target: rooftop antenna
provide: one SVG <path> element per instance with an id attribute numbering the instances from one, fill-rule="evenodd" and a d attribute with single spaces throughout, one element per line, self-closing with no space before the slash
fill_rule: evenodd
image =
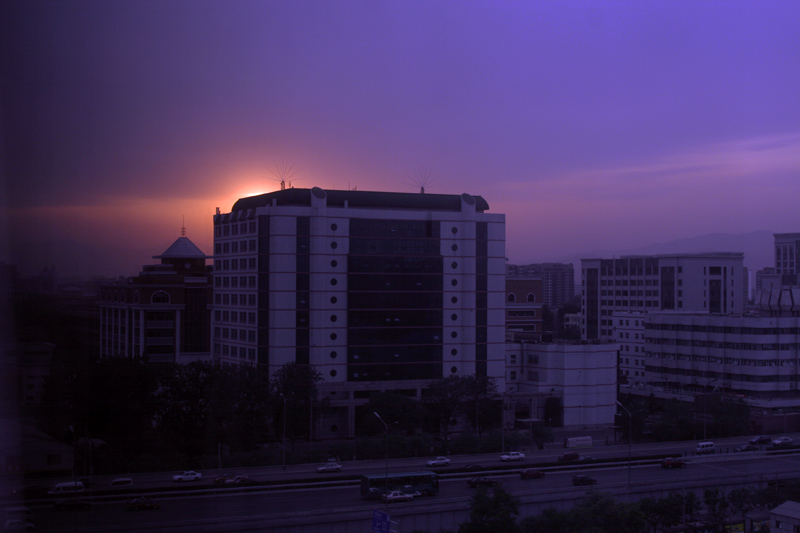
<path id="1" fill-rule="evenodd" d="M 184 237 L 186 236 L 185 219 L 185 215 L 182 215 L 182 221 L 181 236 Z"/>
<path id="2" fill-rule="evenodd" d="M 292 189 L 291 180 L 300 170 L 294 168 L 294 163 L 289 164 L 284 160 L 279 161 L 281 162 L 274 161 L 275 169 L 268 169 L 275 177 L 273 180 L 280 183 L 280 190 L 285 190 L 287 182 Z"/>
<path id="3" fill-rule="evenodd" d="M 425 188 L 429 187 L 435 183 L 436 179 L 432 177 L 430 169 L 425 167 L 420 167 L 412 169 L 411 175 L 407 175 L 411 182 L 409 184 L 420 188 L 420 194 L 425 194 Z"/>

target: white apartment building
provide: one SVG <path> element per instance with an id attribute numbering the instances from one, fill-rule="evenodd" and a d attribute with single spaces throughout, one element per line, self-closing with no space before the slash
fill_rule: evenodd
<path id="1" fill-rule="evenodd" d="M 606 342 L 560 341 L 552 343 L 532 343 L 512 338 L 507 345 L 507 365 L 504 420 L 536 420 L 551 425 L 575 428 L 609 427 L 614 424 L 617 378 L 617 358 L 619 344 Z M 547 407 L 555 402 L 560 406 L 561 420 L 553 420 L 553 410 Z"/>
<path id="2" fill-rule="evenodd" d="M 325 190 L 316 187 L 309 189 L 288 189 L 238 200 L 229 212 L 214 215 L 215 247 L 214 252 L 213 356 L 222 363 L 263 365 L 273 372 L 288 362 L 313 365 L 325 377 L 320 392 L 330 396 L 337 412 L 319 423 L 318 437 L 353 437 L 355 410 L 367 402 L 372 391 L 402 390 L 416 397 L 432 378 L 472 374 L 496 378 L 499 387 L 504 387 L 505 361 L 505 215 L 487 213 L 489 206 L 483 198 L 473 196 Z"/>
<path id="3" fill-rule="evenodd" d="M 795 404 L 800 405 L 800 397 L 797 392 L 800 379 L 800 300 L 792 300 L 800 297 L 800 288 L 761 295 L 762 316 L 720 315 L 677 313 L 650 313 L 645 320 L 647 379 L 651 386 L 666 390 L 684 391 L 691 394 L 715 390 L 748 398 L 793 399 Z"/>
<path id="4" fill-rule="evenodd" d="M 625 256 L 613 259 L 582 259 L 581 291 L 582 337 L 588 340 L 598 339 L 615 340 L 613 315 L 618 312 L 642 312 L 646 313 L 665 310 L 694 311 L 702 313 L 734 314 L 743 312 L 746 299 L 746 280 L 742 253 L 701 253 L 689 254 L 645 256 Z"/>
<path id="5" fill-rule="evenodd" d="M 620 349 L 618 361 L 619 367 L 619 383 L 621 387 L 636 388 L 644 388 L 647 383 L 645 368 L 645 321 L 646 313 L 633 311 L 629 312 L 620 311 L 614 313 L 612 318 L 615 341 L 619 343 Z"/>

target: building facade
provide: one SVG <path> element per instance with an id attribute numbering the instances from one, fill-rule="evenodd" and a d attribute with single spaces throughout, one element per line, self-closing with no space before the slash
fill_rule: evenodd
<path id="1" fill-rule="evenodd" d="M 483 198 L 466 195 L 440 195 L 313 189 L 288 189 L 238 200 L 229 213 L 217 213 L 214 218 L 214 247 L 213 354 L 222 363 L 260 365 L 274 372 L 289 362 L 313 365 L 325 378 L 319 390 L 330 397 L 336 412 L 319 422 L 318 437 L 354 437 L 354 408 L 366 403 L 371 393 L 399 389 L 417 397 L 430 380 L 453 375 L 493 376 L 503 386 L 505 347 L 505 216 L 487 213 L 489 206 Z"/>
<path id="2" fill-rule="evenodd" d="M 100 357 L 139 357 L 153 363 L 175 363 L 184 364 L 197 360 L 210 360 L 210 308 L 212 291 L 210 267 L 205 266 L 207 257 L 184 235 L 179 238 L 162 254 L 153 258 L 161 260 L 160 264 L 144 266 L 139 276 L 119 280 L 102 286 L 99 297 L 100 315 Z"/>
<path id="3" fill-rule="evenodd" d="M 775 263 L 775 271 L 781 278 L 782 284 L 794 286 L 798 284 L 798 275 L 800 271 L 798 252 L 800 252 L 800 233 L 776 233 L 774 237 Z"/>
<path id="4" fill-rule="evenodd" d="M 542 324 L 542 280 L 538 278 L 506 278 L 506 329 L 537 334 L 540 338 L 543 331 Z"/>
<path id="5" fill-rule="evenodd" d="M 518 265 L 507 265 L 507 275 L 511 278 L 520 277 L 541 278 L 543 287 L 543 298 L 542 302 L 550 307 L 560 307 L 573 300 L 575 293 L 575 283 L 574 268 L 572 264 L 556 263 L 542 263 L 538 264 Z"/>
<path id="6" fill-rule="evenodd" d="M 582 286 L 581 290 L 582 338 L 589 340 L 597 339 L 614 340 L 613 314 L 617 312 L 649 312 L 665 310 L 690 310 L 707 313 L 735 314 L 743 312 L 746 299 L 746 283 L 742 253 L 711 253 L 705 254 L 662 255 L 652 256 L 625 256 L 613 259 L 582 259 Z"/>
<path id="7" fill-rule="evenodd" d="M 524 427 L 527 422 L 544 424 L 557 427 L 580 428 L 608 427 L 614 424 L 617 378 L 617 356 L 620 346 L 615 343 L 595 341 L 560 341 L 547 343 L 527 342 L 525 336 L 512 335 L 507 345 L 506 387 L 504 397 L 506 429 L 513 426 L 508 422 L 513 420 Z"/>

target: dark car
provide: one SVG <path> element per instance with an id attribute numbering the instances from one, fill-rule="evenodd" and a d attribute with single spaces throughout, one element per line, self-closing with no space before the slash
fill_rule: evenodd
<path id="1" fill-rule="evenodd" d="M 488 487 L 493 487 L 497 485 L 496 481 L 486 477 L 476 477 L 468 480 L 467 483 L 469 487 L 475 488 L 483 486 Z"/>
<path id="2" fill-rule="evenodd" d="M 685 461 L 679 458 L 674 458 L 670 457 L 662 460 L 661 462 L 661 466 L 666 469 L 679 468 L 685 467 L 686 465 Z"/>
<path id="3" fill-rule="evenodd" d="M 755 445 L 765 445 L 770 444 L 772 440 L 769 436 L 763 435 L 759 436 L 757 436 L 751 439 L 750 439 L 749 443 Z"/>
<path id="4" fill-rule="evenodd" d="M 223 484 L 228 483 L 235 478 L 238 474 L 228 472 L 230 473 L 225 473 L 218 476 L 214 478 L 214 483 L 219 484 Z"/>
<path id="5" fill-rule="evenodd" d="M 484 466 L 483 466 L 479 464 L 468 464 L 462 469 L 465 471 L 480 471 L 485 470 Z"/>
<path id="6" fill-rule="evenodd" d="M 524 469 L 520 472 L 521 479 L 536 479 L 544 477 L 545 473 L 539 470 L 532 468 Z"/>
<path id="7" fill-rule="evenodd" d="M 69 498 L 60 499 L 55 502 L 55 508 L 60 511 L 77 510 L 87 510 L 91 509 L 92 505 L 90 501 L 81 499 Z"/>
<path id="8" fill-rule="evenodd" d="M 126 504 L 126 508 L 131 511 L 148 510 L 153 510 L 160 509 L 161 505 L 157 502 L 148 498 L 144 497 L 139 497 L 129 500 Z"/>
<path id="9" fill-rule="evenodd" d="M 558 458 L 559 463 L 560 462 L 567 462 L 576 461 L 580 459 L 580 454 L 576 452 L 568 452 L 563 454 Z"/>
<path id="10" fill-rule="evenodd" d="M 572 480 L 573 485 L 579 486 L 590 485 L 595 485 L 597 482 L 597 480 L 586 475 L 575 475 Z"/>
<path id="11" fill-rule="evenodd" d="M 747 444 L 735 448 L 734 451 L 738 453 L 743 452 L 748 452 L 759 451 L 760 449 L 759 447 L 753 444 Z"/>

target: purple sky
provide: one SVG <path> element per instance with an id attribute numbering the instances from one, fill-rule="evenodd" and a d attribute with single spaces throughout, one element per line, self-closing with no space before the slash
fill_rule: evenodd
<path id="1" fill-rule="evenodd" d="M 715 232 L 800 231 L 797 202 L 800 190 L 800 1 L 737 2 L 445 1 L 66 1 L 7 1 L 0 3 L 0 121 L 2 125 L 2 261 L 17 263 L 25 274 L 54 263 L 62 274 L 132 275 L 178 238 L 184 214 L 188 236 L 208 254 L 212 251 L 211 219 L 216 206 L 227 212 L 237 198 L 279 188 L 270 171 L 282 160 L 296 166 L 295 186 L 413 192 L 415 169 L 427 169 L 432 179 L 428 192 L 482 195 L 494 212 L 506 213 L 508 258 L 515 263 L 548 261 L 585 250 L 627 248 Z"/>

